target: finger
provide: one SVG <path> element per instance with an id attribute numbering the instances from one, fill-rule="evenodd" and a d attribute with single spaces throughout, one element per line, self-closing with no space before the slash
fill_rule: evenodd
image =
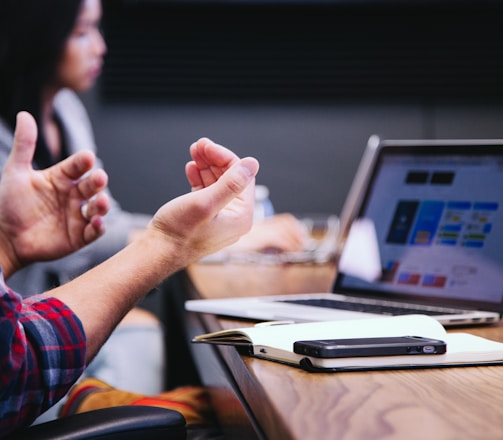
<path id="1" fill-rule="evenodd" d="M 218 213 L 222 209 L 235 198 L 243 193 L 248 189 L 245 202 L 249 202 L 250 208 L 253 208 L 253 186 L 250 185 L 254 180 L 259 168 L 259 162 L 254 158 L 249 157 L 240 160 L 234 165 L 214 184 L 204 189 L 207 202 L 213 207 L 214 211 Z"/>
<path id="2" fill-rule="evenodd" d="M 227 170 L 230 165 L 228 165 L 224 168 L 211 167 L 204 169 L 197 165 L 195 161 L 191 161 L 186 164 L 185 173 L 191 187 L 193 191 L 209 186 L 219 179 L 223 173 Z"/>
<path id="3" fill-rule="evenodd" d="M 102 216 L 106 215 L 110 207 L 110 200 L 109 196 L 103 193 L 101 193 L 83 205 L 81 212 L 84 219 L 89 220 L 96 216 Z"/>
<path id="4" fill-rule="evenodd" d="M 16 117 L 16 125 L 12 150 L 8 162 L 12 166 L 18 167 L 21 166 L 31 167 L 32 162 L 36 146 L 37 134 L 38 132 L 36 122 L 32 115 L 27 112 L 19 112 Z"/>
<path id="5" fill-rule="evenodd" d="M 227 169 L 239 160 L 238 156 L 228 149 L 206 138 L 202 138 L 192 145 L 190 151 L 193 161 L 198 168 L 201 181 L 203 186 L 208 186 L 215 182 Z"/>
<path id="6" fill-rule="evenodd" d="M 95 160 L 95 156 L 93 152 L 87 150 L 76 153 L 72 155 L 60 162 L 57 166 L 57 171 L 60 172 L 67 177 L 72 180 L 76 180 L 80 178 L 94 166 Z"/>
<path id="7" fill-rule="evenodd" d="M 86 244 L 90 243 L 94 241 L 105 233 L 105 222 L 101 216 L 93 216 L 84 229 L 84 240 Z"/>
<path id="8" fill-rule="evenodd" d="M 81 195 L 84 199 L 90 199 L 104 189 L 105 189 L 108 183 L 108 176 L 106 172 L 102 169 L 98 169 L 92 171 L 89 175 L 82 179 L 78 183 L 78 188 Z"/>
<path id="9" fill-rule="evenodd" d="M 191 157 L 195 161 L 197 165 L 203 168 L 207 167 L 211 164 L 220 167 L 228 166 L 228 164 L 236 162 L 239 158 L 235 153 L 223 146 L 218 144 L 207 138 L 202 138 L 191 145 L 190 150 Z"/>
<path id="10" fill-rule="evenodd" d="M 199 169 L 194 161 L 187 163 L 185 167 L 185 171 L 187 179 L 193 191 L 200 189 L 204 187 L 202 179 L 200 174 Z"/>

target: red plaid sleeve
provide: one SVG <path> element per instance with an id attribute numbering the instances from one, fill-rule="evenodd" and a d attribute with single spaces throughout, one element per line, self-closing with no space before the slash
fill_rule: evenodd
<path id="1" fill-rule="evenodd" d="M 63 397 L 75 381 L 81 376 L 85 366 L 85 335 L 81 322 L 72 311 L 57 299 L 39 295 L 24 299 L 7 288 L 0 275 L 0 438 L 19 427 L 28 425 L 39 415 Z"/>

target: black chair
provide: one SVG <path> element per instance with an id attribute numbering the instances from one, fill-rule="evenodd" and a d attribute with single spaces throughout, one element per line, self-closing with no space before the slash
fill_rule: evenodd
<path id="1" fill-rule="evenodd" d="M 10 436 L 5 440 L 102 440 L 182 440 L 186 440 L 186 422 L 182 414 L 174 410 L 149 406 L 118 406 L 77 414 L 25 428 Z"/>

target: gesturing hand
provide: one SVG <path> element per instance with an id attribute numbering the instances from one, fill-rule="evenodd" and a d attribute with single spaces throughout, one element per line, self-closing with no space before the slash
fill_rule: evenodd
<path id="1" fill-rule="evenodd" d="M 169 202 L 159 209 L 152 221 L 150 229 L 158 232 L 177 247 L 176 252 L 179 262 L 182 266 L 206 255 L 214 252 L 236 241 L 240 236 L 249 231 L 252 223 L 254 200 L 254 184 L 259 165 L 255 159 L 250 157 L 241 159 L 231 151 L 204 137 L 192 145 L 190 151 L 193 160 L 186 165 L 186 174 L 193 191 Z"/>
<path id="2" fill-rule="evenodd" d="M 108 196 L 100 192 L 106 187 L 108 179 L 107 174 L 101 169 L 90 171 L 94 164 L 95 158 L 93 152 L 85 151 L 77 153 L 47 169 L 38 171 L 33 169 L 32 161 L 35 150 L 37 131 L 36 123 L 30 113 L 22 112 L 18 114 L 13 148 L 5 166 L 0 184 L 0 253 L 4 274 L 8 276 L 24 265 L 34 261 L 54 259 L 68 254 L 95 240 L 104 233 L 103 217 L 107 212 L 110 204 Z"/>

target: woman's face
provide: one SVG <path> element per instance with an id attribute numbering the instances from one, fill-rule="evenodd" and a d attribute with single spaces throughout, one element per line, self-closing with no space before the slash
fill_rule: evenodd
<path id="1" fill-rule="evenodd" d="M 61 61 L 58 68 L 56 81 L 58 88 L 69 88 L 78 92 L 87 90 L 93 86 L 98 76 L 100 75 L 103 63 L 103 57 L 106 52 L 106 45 L 99 28 L 102 13 L 101 0 L 82 0 L 82 6 L 75 25 L 66 43 Z"/>

